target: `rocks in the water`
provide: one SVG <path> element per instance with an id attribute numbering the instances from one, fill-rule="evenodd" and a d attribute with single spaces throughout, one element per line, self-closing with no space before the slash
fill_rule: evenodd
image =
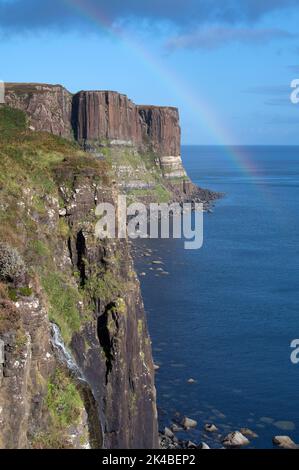
<path id="1" fill-rule="evenodd" d="M 276 421 L 272 424 L 279 429 L 283 430 L 284 431 L 293 431 L 295 428 L 295 423 L 294 423 L 291 421 L 286 421 L 280 420 L 282 421 Z"/>
<path id="2" fill-rule="evenodd" d="M 184 417 L 181 422 L 181 425 L 186 429 L 195 428 L 197 425 L 197 421 L 187 417 Z"/>
<path id="3" fill-rule="evenodd" d="M 249 440 L 242 433 L 238 431 L 235 431 L 230 433 L 222 440 L 222 444 L 226 447 L 239 447 L 244 446 L 249 444 Z"/>
<path id="4" fill-rule="evenodd" d="M 164 429 L 164 434 L 165 436 L 170 438 L 172 439 L 174 438 L 174 434 L 170 428 L 166 427 Z"/>
<path id="5" fill-rule="evenodd" d="M 192 384 L 196 383 L 196 380 L 192 378 L 190 378 L 186 381 L 190 384 Z"/>
<path id="6" fill-rule="evenodd" d="M 173 423 L 170 428 L 171 429 L 173 433 L 181 431 L 183 429 L 180 425 L 179 427 L 176 423 Z"/>
<path id="7" fill-rule="evenodd" d="M 210 447 L 204 442 L 203 442 L 199 444 L 198 448 L 203 450 L 206 449 L 210 449 Z"/>
<path id="8" fill-rule="evenodd" d="M 160 448 L 163 449 L 174 449 L 179 448 L 179 445 L 170 438 L 162 434 L 160 434 L 159 437 Z"/>
<path id="9" fill-rule="evenodd" d="M 197 447 L 197 445 L 193 442 L 189 440 L 190 441 L 187 441 L 186 447 L 189 449 L 196 449 Z"/>
<path id="10" fill-rule="evenodd" d="M 146 273 L 145 272 L 141 272 L 140 275 L 141 276 L 146 276 Z"/>
<path id="11" fill-rule="evenodd" d="M 273 423 L 274 421 L 274 419 L 269 417 L 261 417 L 260 420 L 262 423 L 269 424 L 269 425 Z"/>
<path id="12" fill-rule="evenodd" d="M 258 436 L 257 434 L 248 428 L 241 428 L 240 431 L 244 436 L 247 436 L 251 438 L 257 438 Z"/>
<path id="13" fill-rule="evenodd" d="M 275 436 L 272 441 L 273 441 L 273 444 L 281 448 L 286 449 L 299 449 L 299 446 L 288 436 Z"/>
<path id="14" fill-rule="evenodd" d="M 206 432 L 211 432 L 209 433 L 216 432 L 218 431 L 218 427 L 217 429 L 216 425 L 210 423 L 206 423 L 208 424 L 205 424 L 204 428 Z"/>
<path id="15" fill-rule="evenodd" d="M 156 371 L 160 369 L 160 366 L 156 364 L 154 364 L 154 370 Z"/>

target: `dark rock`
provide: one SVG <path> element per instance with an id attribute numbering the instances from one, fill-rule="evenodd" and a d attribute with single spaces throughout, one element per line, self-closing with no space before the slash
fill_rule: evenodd
<path id="1" fill-rule="evenodd" d="M 206 450 L 211 448 L 204 442 L 203 442 L 199 444 L 198 448 L 201 449 Z"/>
<path id="2" fill-rule="evenodd" d="M 169 438 L 173 439 L 174 438 L 174 434 L 173 434 L 172 430 L 167 427 L 165 427 L 164 430 L 164 435 Z"/>
<path id="3" fill-rule="evenodd" d="M 205 424 L 204 428 L 206 432 L 213 433 L 213 432 L 217 432 L 218 430 L 218 428 L 213 424 L 208 423 L 210 424 Z"/>
<path id="4" fill-rule="evenodd" d="M 186 445 L 187 448 L 192 449 L 196 449 L 197 447 L 197 446 L 194 442 L 190 441 L 188 441 Z"/>

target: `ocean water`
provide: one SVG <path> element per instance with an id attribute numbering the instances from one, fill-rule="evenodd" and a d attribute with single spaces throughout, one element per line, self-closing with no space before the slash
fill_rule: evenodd
<path id="1" fill-rule="evenodd" d="M 204 244 L 200 250 L 185 250 L 181 240 L 156 240 L 138 241 L 137 248 L 136 266 L 139 273 L 146 272 L 140 278 L 153 346 L 154 361 L 161 367 L 156 374 L 160 428 L 170 424 L 178 413 L 196 419 L 198 423 L 197 429 L 180 435 L 195 441 L 203 440 L 215 447 L 220 446 L 219 437 L 206 435 L 203 430 L 204 423 L 211 422 L 216 424 L 221 435 L 247 426 L 260 436 L 250 442 L 253 448 L 272 448 L 272 436 L 286 434 L 299 443 L 299 408 L 298 404 L 299 366 L 290 361 L 290 342 L 299 335 L 299 147 L 240 147 L 233 150 L 240 156 L 232 159 L 231 150 L 221 147 L 183 147 L 182 151 L 184 164 L 192 180 L 200 186 L 226 193 L 226 197 L 217 202 L 213 213 L 204 215 Z M 163 260 L 163 268 L 170 274 L 162 276 L 152 260 Z M 148 247 L 153 251 L 151 256 L 141 256 Z M 196 382 L 192 384 L 187 382 L 192 377 Z"/>

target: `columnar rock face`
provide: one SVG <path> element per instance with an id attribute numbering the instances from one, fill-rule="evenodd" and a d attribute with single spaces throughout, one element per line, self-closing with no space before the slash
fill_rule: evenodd
<path id="1" fill-rule="evenodd" d="M 115 144 L 120 144 L 139 145 L 142 141 L 142 123 L 136 105 L 130 100 L 125 95 L 110 91 L 82 91 L 74 96 L 73 103 L 73 115 L 72 119 L 75 137 L 81 143 L 92 143 L 108 140 Z"/>
<path id="2" fill-rule="evenodd" d="M 180 137 L 179 114 L 177 108 L 170 107 L 142 106 L 135 105 L 126 95 L 111 91 L 82 91 L 73 95 L 60 85 L 28 84 L 9 84 L 5 86 L 6 91 L 5 96 L 6 104 L 25 111 L 28 115 L 31 126 L 38 131 L 46 131 L 69 139 L 74 138 L 87 150 L 93 150 L 105 144 L 124 146 L 133 146 L 139 150 L 148 151 L 155 153 L 163 174 L 167 178 L 173 178 L 185 176 L 180 155 Z"/>
<path id="3" fill-rule="evenodd" d="M 158 155 L 167 156 L 175 156 L 180 155 L 180 143 L 181 133 L 179 123 L 179 114 L 177 108 L 169 107 L 145 106 L 138 106 L 139 115 L 141 116 L 142 120 L 145 124 L 146 135 L 144 136 L 153 149 Z"/>
<path id="4" fill-rule="evenodd" d="M 65 88 L 59 85 L 35 84 L 5 83 L 5 101 L 7 105 L 25 111 L 29 118 L 30 124 L 35 130 L 48 132 L 70 139 L 73 135 L 71 123 L 72 99 L 72 94 L 68 92 Z"/>
<path id="5" fill-rule="evenodd" d="M 169 107 L 145 106 L 138 106 L 139 113 L 145 126 L 144 126 L 146 133 L 143 137 L 143 141 L 147 143 L 150 147 L 159 157 L 161 168 L 165 177 L 170 178 L 182 177 L 186 176 L 182 163 L 180 155 L 181 133 L 179 122 L 179 114 L 177 108 Z"/>

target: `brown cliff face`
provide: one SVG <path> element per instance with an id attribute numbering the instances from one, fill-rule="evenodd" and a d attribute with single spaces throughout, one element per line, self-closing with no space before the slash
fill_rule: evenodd
<path id="1" fill-rule="evenodd" d="M 179 114 L 177 108 L 169 107 L 143 106 L 138 106 L 138 111 L 144 124 L 146 133 L 144 137 L 152 148 L 154 152 L 161 156 L 176 156 L 180 155 L 180 145 L 181 133 L 179 123 Z"/>
<path id="2" fill-rule="evenodd" d="M 68 139 L 72 139 L 73 133 L 71 123 L 72 95 L 63 87 L 59 85 L 10 83 L 5 83 L 5 101 L 7 105 L 21 110 L 25 112 L 29 118 L 30 125 L 37 131 L 45 131 Z"/>
<path id="3" fill-rule="evenodd" d="M 82 91 L 73 95 L 60 85 L 5 83 L 5 100 L 8 105 L 25 111 L 30 121 L 31 126 L 36 130 L 49 132 L 69 139 L 73 137 L 88 148 L 98 144 L 110 142 L 115 145 L 131 145 L 143 150 L 151 150 L 160 157 L 176 157 L 180 155 L 180 137 L 179 114 L 177 109 L 172 107 L 140 106 L 136 105 L 125 95 L 111 91 Z"/>
<path id="4" fill-rule="evenodd" d="M 75 138 L 87 149 L 91 150 L 108 142 L 113 145 L 126 145 L 133 146 L 142 151 L 150 151 L 157 155 L 163 175 L 167 178 L 186 177 L 180 155 L 180 143 L 181 133 L 179 123 L 179 114 L 177 109 L 171 107 L 137 106 L 124 95 L 115 92 L 103 91 L 83 91 L 74 96 L 73 104 L 72 121 Z"/>
<path id="5" fill-rule="evenodd" d="M 177 109 L 172 107 L 142 106 L 135 105 L 126 95 L 111 91 L 82 91 L 73 95 L 60 85 L 24 84 L 8 84 L 4 85 L 6 90 L 5 96 L 6 104 L 26 112 L 33 130 L 49 132 L 70 139 L 74 138 L 87 150 L 94 151 L 107 144 L 115 146 L 128 146 L 133 147 L 143 152 L 153 152 L 156 156 L 162 173 L 165 178 L 180 178 L 186 176 L 180 156 L 180 137 L 179 114 Z"/>
<path id="6" fill-rule="evenodd" d="M 73 112 L 72 119 L 75 137 L 80 143 L 110 141 L 117 143 L 136 145 L 140 145 L 142 140 L 142 123 L 136 105 L 124 95 L 110 91 L 82 91 L 74 96 L 73 105 Z"/>
<path id="7" fill-rule="evenodd" d="M 157 416 L 154 380 L 154 371 L 150 340 L 139 283 L 134 269 L 129 246 L 126 240 L 96 241 L 94 237 L 94 227 L 85 223 L 86 214 L 93 208 L 95 197 L 98 203 L 110 201 L 115 204 L 114 196 L 110 189 L 92 185 L 89 179 L 83 180 L 79 185 L 75 178 L 73 184 L 74 192 L 70 192 L 62 186 L 61 196 L 64 200 L 68 223 L 71 228 L 71 235 L 68 242 L 70 259 L 74 268 L 79 270 L 82 288 L 88 293 L 95 307 L 93 313 L 80 332 L 72 336 L 71 347 L 76 361 L 93 391 L 93 395 L 100 409 L 105 448 L 158 448 Z M 102 279 L 108 280 L 105 289 L 93 288 Z M 109 284 L 112 283 L 113 292 Z"/>

